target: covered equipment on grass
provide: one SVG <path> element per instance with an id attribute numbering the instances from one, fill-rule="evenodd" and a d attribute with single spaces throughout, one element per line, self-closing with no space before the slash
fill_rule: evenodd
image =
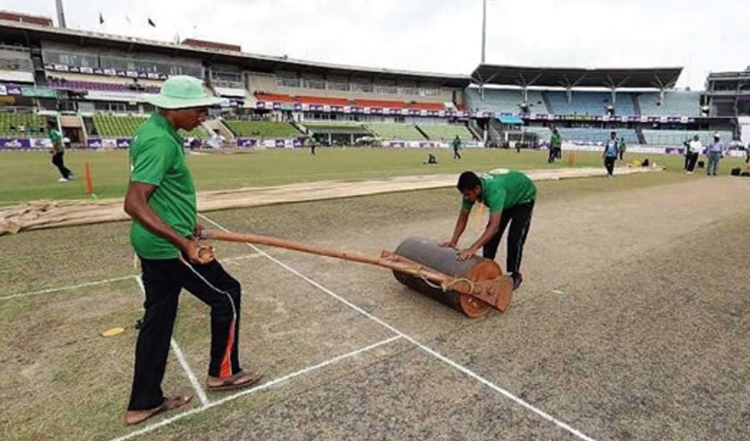
<path id="1" fill-rule="evenodd" d="M 503 277 L 499 266 L 494 261 L 477 257 L 461 262 L 457 261 L 455 249 L 439 247 L 436 243 L 420 238 L 409 238 L 398 247 L 397 252 L 383 251 L 380 257 L 372 257 L 356 253 L 257 235 L 243 234 L 204 230 L 201 235 L 201 239 L 208 239 L 264 245 L 276 247 L 383 267 L 392 270 L 400 282 L 422 294 L 426 295 L 454 308 L 470 317 L 480 317 L 485 315 L 493 308 L 504 311 L 510 303 L 513 287 L 512 278 Z M 200 256 L 205 261 L 212 259 L 210 247 L 206 247 L 207 256 Z"/>

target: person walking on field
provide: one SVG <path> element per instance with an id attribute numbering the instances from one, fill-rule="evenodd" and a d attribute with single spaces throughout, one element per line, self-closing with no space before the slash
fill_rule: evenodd
<path id="1" fill-rule="evenodd" d="M 612 178 L 613 176 L 615 162 L 618 156 L 619 147 L 618 142 L 616 136 L 616 132 L 612 131 L 610 135 L 610 140 L 606 143 L 604 152 L 603 153 L 604 164 L 607 171 L 607 178 Z"/>
<path id="2" fill-rule="evenodd" d="M 698 135 L 695 135 L 692 140 L 686 142 L 687 174 L 692 175 L 693 173 L 700 154 L 702 150 L 702 146 Z"/>
<path id="3" fill-rule="evenodd" d="M 619 160 L 622 161 L 624 160 L 624 154 L 626 150 L 626 144 L 623 136 L 622 138 L 621 136 L 620 141 L 618 148 Z"/>
<path id="4" fill-rule="evenodd" d="M 146 101 L 158 109 L 137 131 L 129 151 L 131 168 L 129 183 L 123 208 L 133 219 L 130 234 L 131 245 L 140 259 L 145 298 L 145 313 L 136 343 L 134 372 L 130 399 L 124 419 L 128 425 L 142 422 L 160 413 L 187 405 L 192 397 L 180 395 L 165 398 L 161 386 L 165 371 L 180 293 L 184 288 L 210 307 L 211 323 L 210 358 L 206 381 L 207 389 L 213 391 L 234 389 L 251 386 L 260 380 L 261 376 L 241 370 L 239 358 L 239 338 L 241 302 L 241 285 L 215 260 L 201 255 L 207 251 L 212 254 L 209 246 L 198 241 L 202 229 L 197 223 L 196 191 L 178 130 L 192 131 L 206 119 L 209 107 L 217 105 L 222 99 L 208 95 L 200 79 L 187 76 L 174 76 L 165 81 L 159 94 L 147 96 Z"/>
<path id="5" fill-rule="evenodd" d="M 554 163 L 556 159 L 561 159 L 561 153 L 562 139 L 557 129 L 555 128 L 551 137 L 550 140 L 548 163 Z"/>
<path id="6" fill-rule="evenodd" d="M 57 121 L 51 118 L 47 120 L 48 135 L 52 145 L 50 152 L 52 155 L 52 164 L 57 167 L 62 177 L 57 181 L 65 183 L 68 182 L 73 178 L 73 174 L 64 164 L 64 159 L 65 147 L 62 135 L 57 129 Z"/>
<path id="7" fill-rule="evenodd" d="M 720 134 L 717 132 L 715 132 L 713 138 L 714 138 L 712 144 L 708 147 L 707 152 L 708 159 L 707 170 L 707 176 L 717 176 L 718 166 L 721 158 L 723 158 L 724 152 L 724 145 L 720 138 Z"/>
<path id="8" fill-rule="evenodd" d="M 494 260 L 500 242 L 506 228 L 510 225 L 509 235 L 507 240 L 506 271 L 513 279 L 515 290 L 519 288 L 523 280 L 520 270 L 524 246 L 530 227 L 537 191 L 536 186 L 526 174 L 516 171 L 510 171 L 488 175 L 481 177 L 469 170 L 460 175 L 457 187 L 463 197 L 461 207 L 451 240 L 440 242 L 440 246 L 455 248 L 466 227 L 470 212 L 477 201 L 489 207 L 490 218 L 483 234 L 469 247 L 457 252 L 457 260 L 465 260 L 471 258 L 482 247 L 483 257 Z"/>
<path id="9" fill-rule="evenodd" d="M 458 135 L 456 135 L 456 136 L 452 143 L 453 151 L 453 159 L 461 159 L 461 156 L 459 152 L 462 142 Z"/>

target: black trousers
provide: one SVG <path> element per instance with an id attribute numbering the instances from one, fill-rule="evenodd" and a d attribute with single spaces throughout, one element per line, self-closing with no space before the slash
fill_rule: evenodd
<path id="1" fill-rule="evenodd" d="M 548 158 L 548 163 L 553 163 L 554 161 L 557 157 L 557 149 L 550 146 Z"/>
<path id="2" fill-rule="evenodd" d="M 165 371 L 177 311 L 180 292 L 184 288 L 211 308 L 211 343 L 208 375 L 225 379 L 241 370 L 239 361 L 238 344 L 241 298 L 241 284 L 229 275 L 217 261 L 204 265 L 193 265 L 184 258 L 161 260 L 141 259 L 142 277 L 145 289 L 145 314 L 136 344 L 134 377 L 128 410 L 143 410 L 155 408 L 163 403 L 164 397 L 161 386 Z"/>
<path id="3" fill-rule="evenodd" d="M 624 158 L 624 155 L 625 151 L 623 150 L 619 150 L 618 155 L 619 155 L 619 159 L 621 162 Z"/>
<path id="4" fill-rule="evenodd" d="M 608 156 L 604 158 L 604 164 L 606 169 L 608 173 L 608 175 L 612 176 L 613 174 L 616 159 L 618 158 L 614 157 L 610 157 Z"/>
<path id="5" fill-rule="evenodd" d="M 68 179 L 72 173 L 69 169 L 65 167 L 64 162 L 64 152 L 60 151 L 52 155 L 52 164 L 56 166 L 60 173 L 63 178 Z"/>
<path id="6" fill-rule="evenodd" d="M 461 155 L 460 155 L 458 147 L 453 149 L 454 154 L 453 155 L 453 159 L 461 159 Z"/>
<path id="7" fill-rule="evenodd" d="M 699 155 L 696 151 L 696 153 L 689 153 L 687 156 L 687 171 L 692 172 L 694 171 L 696 164 L 698 160 Z"/>
<path id="8" fill-rule="evenodd" d="M 494 260 L 496 255 L 499 244 L 504 233 L 510 223 L 510 227 L 507 241 L 506 274 L 519 273 L 523 253 L 523 249 L 530 227 L 533 211 L 534 201 L 514 206 L 504 210 L 501 215 L 501 220 L 498 232 L 483 246 L 483 257 Z"/>

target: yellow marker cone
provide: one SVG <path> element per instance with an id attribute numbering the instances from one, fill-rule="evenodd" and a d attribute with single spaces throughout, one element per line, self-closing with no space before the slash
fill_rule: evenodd
<path id="1" fill-rule="evenodd" d="M 113 337 L 122 334 L 125 330 L 124 328 L 120 327 L 116 327 L 107 330 L 101 334 L 104 337 Z"/>

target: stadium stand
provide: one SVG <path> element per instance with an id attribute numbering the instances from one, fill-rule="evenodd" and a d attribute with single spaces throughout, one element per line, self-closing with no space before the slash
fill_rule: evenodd
<path id="1" fill-rule="evenodd" d="M 642 115 L 651 116 L 675 116 L 700 117 L 700 93 L 688 92 L 665 92 L 664 97 L 664 102 L 661 104 L 661 98 L 659 93 L 643 93 L 638 98 Z"/>
<path id="2" fill-rule="evenodd" d="M 229 120 L 223 120 L 223 122 L 236 136 L 243 137 L 248 137 L 264 139 L 287 139 L 301 136 L 301 133 L 294 127 L 288 123 L 265 121 Z"/>
<path id="3" fill-rule="evenodd" d="M 386 140 L 411 141 L 421 141 L 426 139 L 417 129 L 414 124 L 400 124 L 378 123 L 368 124 L 364 127 Z"/>
<path id="4" fill-rule="evenodd" d="M 350 134 L 356 134 L 371 135 L 371 133 L 364 127 L 362 123 L 342 121 L 313 121 L 307 120 L 301 123 L 310 131 L 314 133 Z"/>
<path id="5" fill-rule="evenodd" d="M 56 89 L 75 90 L 82 90 L 80 91 L 90 90 L 114 92 L 130 92 L 153 93 L 158 93 L 161 89 L 156 86 L 142 86 L 138 87 L 134 84 L 123 84 L 88 81 L 69 81 L 62 79 L 55 78 L 47 80 L 49 86 Z"/>
<path id="6" fill-rule="evenodd" d="M 34 138 L 47 136 L 46 134 L 45 119 L 41 116 L 37 114 L 21 113 L 10 113 L 2 112 L 0 115 L 0 136 L 4 137 L 25 138 Z"/>
<path id="7" fill-rule="evenodd" d="M 564 141 L 587 143 L 605 143 L 610 137 L 610 133 L 614 130 L 617 134 L 617 138 L 624 138 L 626 144 L 639 144 L 638 137 L 636 131 L 631 129 L 613 129 L 591 128 L 562 128 L 558 127 L 558 131 L 562 137 Z"/>
<path id="8" fill-rule="evenodd" d="M 138 116 L 121 116 L 97 114 L 92 117 L 92 121 L 97 132 L 93 135 L 105 138 L 128 137 L 132 137 L 135 133 L 139 126 L 145 122 L 147 118 Z M 180 135 L 184 137 L 191 137 L 204 139 L 208 138 L 208 134 L 199 127 L 189 132 L 180 131 Z"/>
<path id="9" fill-rule="evenodd" d="M 522 108 L 523 102 L 523 94 L 521 90 L 505 89 L 497 89 L 485 88 L 483 101 L 478 88 L 467 88 L 466 95 L 470 110 L 491 111 L 498 113 L 507 113 L 518 114 L 523 112 Z M 529 108 L 529 112 L 534 113 L 550 113 L 546 106 L 541 92 L 537 90 L 529 90 L 527 95 Z"/>
<path id="10" fill-rule="evenodd" d="M 611 94 L 607 92 L 585 92 L 573 91 L 571 102 L 568 101 L 568 97 L 566 92 L 560 92 L 550 91 L 545 94 L 552 108 L 550 113 L 557 114 L 570 115 L 574 114 L 585 115 L 605 115 L 607 106 L 611 105 Z M 615 114 L 620 115 L 628 116 L 636 114 L 631 94 L 625 93 L 618 93 L 615 107 Z"/>
<path id="11" fill-rule="evenodd" d="M 33 63 L 28 49 L 17 46 L 11 46 L 0 43 L 0 81 L 16 82 L 23 83 L 34 83 L 33 67 Z"/>
<path id="12" fill-rule="evenodd" d="M 522 132 L 527 133 L 533 133 L 537 135 L 537 137 L 544 141 L 549 141 L 552 134 L 552 132 L 549 128 L 545 127 L 535 126 L 526 126 L 522 128 Z"/>
<path id="13" fill-rule="evenodd" d="M 437 141 L 452 141 L 457 136 L 463 141 L 473 141 L 474 139 L 472 134 L 464 124 L 453 124 L 449 125 L 443 124 L 439 125 L 435 124 L 419 124 L 418 127 L 428 136 L 430 140 Z"/>
<path id="14" fill-rule="evenodd" d="M 701 131 L 679 130 L 641 130 L 648 145 L 664 145 L 681 146 L 687 140 L 698 134 L 703 145 L 707 145 L 713 141 L 713 137 L 714 131 Z M 722 141 L 726 143 L 733 139 L 733 135 L 731 131 L 717 131 L 721 136 Z"/>

